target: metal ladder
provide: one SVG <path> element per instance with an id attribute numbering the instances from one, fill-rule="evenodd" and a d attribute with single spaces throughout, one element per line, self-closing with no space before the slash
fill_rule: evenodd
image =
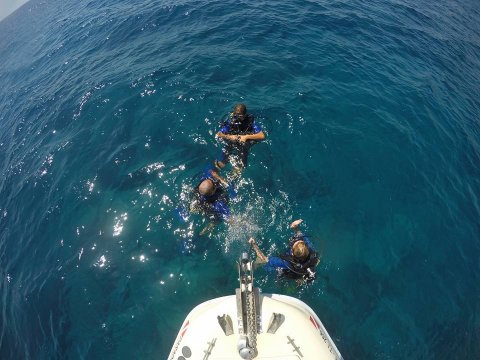
<path id="1" fill-rule="evenodd" d="M 240 336 L 237 348 L 242 359 L 250 360 L 255 358 L 258 354 L 257 347 L 257 335 L 261 330 L 261 322 L 259 304 L 259 289 L 253 287 L 253 265 L 249 258 L 247 253 L 243 253 L 239 263 L 239 274 L 240 288 L 236 290 L 237 313 L 238 327 Z"/>

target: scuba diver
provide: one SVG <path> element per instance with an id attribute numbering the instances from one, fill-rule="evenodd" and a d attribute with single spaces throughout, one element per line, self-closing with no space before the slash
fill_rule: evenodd
<path id="1" fill-rule="evenodd" d="M 265 139 L 265 135 L 261 128 L 254 120 L 254 116 L 247 113 L 247 109 L 245 104 L 240 103 L 235 105 L 233 111 L 223 125 L 220 130 L 216 135 L 217 138 L 224 140 L 227 144 L 223 147 L 221 160 L 215 160 L 215 168 L 222 169 L 230 160 L 236 172 L 239 173 L 247 166 L 248 154 L 251 146 L 257 142 Z"/>
<path id="2" fill-rule="evenodd" d="M 228 220 L 230 216 L 230 212 L 228 204 L 229 200 L 227 189 L 229 185 L 227 181 L 220 176 L 214 169 L 207 169 L 201 179 L 199 184 L 194 189 L 192 201 L 190 205 L 190 212 L 195 213 L 200 213 L 206 216 L 210 221 L 208 225 L 198 234 L 200 235 L 204 235 L 209 232 L 222 220 Z"/>
<path id="3" fill-rule="evenodd" d="M 282 276 L 295 279 L 298 281 L 311 281 L 315 279 L 315 269 L 320 261 L 317 253 L 313 248 L 312 244 L 308 238 L 299 229 L 299 225 L 304 221 L 300 219 L 291 223 L 290 227 L 295 233 L 289 240 L 289 251 L 283 255 L 267 257 L 259 248 L 255 240 L 251 237 L 248 241 L 252 246 L 256 253 L 259 260 L 258 263 L 263 264 L 270 269 L 277 269 Z"/>

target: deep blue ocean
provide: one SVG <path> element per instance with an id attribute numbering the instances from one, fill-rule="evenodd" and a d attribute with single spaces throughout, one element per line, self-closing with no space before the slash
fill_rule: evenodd
<path id="1" fill-rule="evenodd" d="M 260 268 L 256 273 L 257 285 L 265 291 L 298 296 L 317 312 L 345 359 L 480 359 L 480 2 L 473 0 L 272 1 L 32 0 L 0 23 L 0 359 L 165 359 L 187 313 L 197 304 L 213 297 L 233 294 L 237 283 L 236 259 L 249 249 L 245 241 L 253 235 L 268 255 L 285 250 L 291 220 L 304 218 L 304 228 L 322 257 L 315 283 L 298 287 Z M 235 222 L 220 225 L 208 236 L 197 235 L 205 224 L 199 215 L 178 216 L 204 168 L 220 153 L 221 145 L 213 138 L 221 121 L 236 102 L 244 102 L 266 132 L 267 140 L 252 147 L 250 159 L 231 201 Z"/>

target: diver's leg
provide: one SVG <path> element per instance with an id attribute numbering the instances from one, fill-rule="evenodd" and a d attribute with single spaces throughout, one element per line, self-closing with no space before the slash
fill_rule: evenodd
<path id="1" fill-rule="evenodd" d="M 248 164 L 248 158 L 251 146 L 253 145 L 248 142 L 247 141 L 239 150 L 239 155 L 243 168 L 246 168 Z"/>
<path id="2" fill-rule="evenodd" d="M 243 171 L 246 167 L 248 163 L 248 157 L 250 146 L 249 144 L 244 144 L 244 145 L 237 147 L 236 152 L 235 161 L 231 160 L 233 168 L 229 174 L 229 177 L 228 175 L 230 181 L 238 179 L 241 175 Z"/>

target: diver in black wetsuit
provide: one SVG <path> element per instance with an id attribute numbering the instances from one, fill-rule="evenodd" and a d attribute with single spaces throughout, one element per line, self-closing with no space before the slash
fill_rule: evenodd
<path id="1" fill-rule="evenodd" d="M 230 212 L 228 204 L 229 200 L 227 190 L 228 184 L 215 170 L 207 169 L 201 179 L 201 182 L 195 187 L 192 201 L 190 205 L 190 212 L 199 212 L 206 216 L 211 221 L 200 233 L 201 236 L 212 230 L 219 222 L 223 220 L 227 221 L 230 216 Z"/>
<path id="2" fill-rule="evenodd" d="M 253 115 L 247 113 L 246 105 L 241 103 L 235 106 L 228 119 L 216 135 L 216 137 L 224 140 L 227 144 L 223 147 L 221 160 L 215 160 L 215 166 L 219 169 L 223 168 L 227 163 L 231 161 L 233 156 L 232 165 L 239 171 L 243 170 L 247 165 L 249 149 L 255 143 L 265 139 L 265 135 L 260 126 L 256 124 Z"/>
<path id="3" fill-rule="evenodd" d="M 315 277 L 315 269 L 320 261 L 317 253 L 313 248 L 312 244 L 308 237 L 301 232 L 298 227 L 303 220 L 299 219 L 291 223 L 290 228 L 295 231 L 294 235 L 289 239 L 289 249 L 286 253 L 279 256 L 271 256 L 267 257 L 259 248 L 255 240 L 251 237 L 248 241 L 252 246 L 258 256 L 260 264 L 264 264 L 268 270 L 278 270 L 280 275 L 302 281 L 312 281 Z"/>

